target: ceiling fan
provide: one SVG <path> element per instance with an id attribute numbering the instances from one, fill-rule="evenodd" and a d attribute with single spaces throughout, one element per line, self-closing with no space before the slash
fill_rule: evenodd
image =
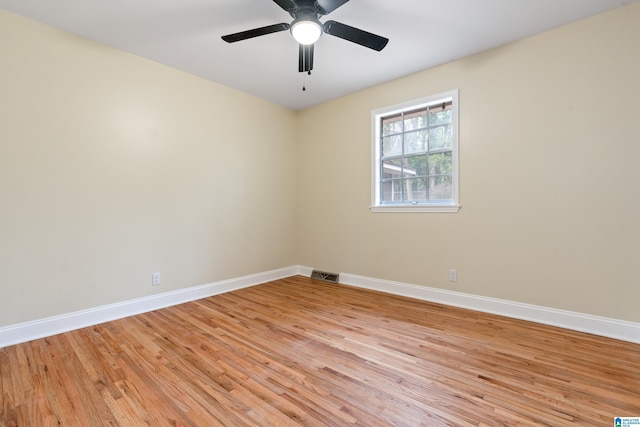
<path id="1" fill-rule="evenodd" d="M 364 46 L 380 52 L 388 43 L 388 39 L 372 33 L 331 20 L 321 23 L 319 18 L 332 12 L 350 0 L 274 0 L 274 2 L 294 18 L 291 23 L 281 23 L 221 36 L 224 41 L 232 43 L 277 32 L 290 30 L 293 37 L 299 44 L 299 72 L 306 72 L 310 73 L 313 68 L 314 44 L 320 37 L 324 33 Z"/>

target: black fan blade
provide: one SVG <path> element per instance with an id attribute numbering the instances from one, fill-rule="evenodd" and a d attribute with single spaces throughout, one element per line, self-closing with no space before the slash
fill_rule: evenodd
<path id="1" fill-rule="evenodd" d="M 299 44 L 299 72 L 310 72 L 313 68 L 314 48 L 313 44 L 309 45 L 305 45 Z"/>
<path id="2" fill-rule="evenodd" d="M 273 33 L 288 30 L 291 26 L 287 23 L 282 23 L 253 29 L 223 36 L 222 37 L 223 40 L 229 43 L 232 43 L 256 37 Z"/>
<path id="3" fill-rule="evenodd" d="M 288 12 L 293 11 L 296 7 L 296 5 L 294 1 L 290 0 L 274 0 L 274 2 L 280 6 L 283 9 Z"/>
<path id="4" fill-rule="evenodd" d="M 350 0 L 317 0 L 317 5 L 319 9 L 318 12 L 322 15 L 326 15 L 330 13 L 343 5 Z"/>
<path id="5" fill-rule="evenodd" d="M 388 39 L 372 33 L 334 21 L 331 20 L 324 23 L 324 32 L 331 35 L 341 38 L 377 51 L 381 51 L 387 44 L 389 40 Z"/>

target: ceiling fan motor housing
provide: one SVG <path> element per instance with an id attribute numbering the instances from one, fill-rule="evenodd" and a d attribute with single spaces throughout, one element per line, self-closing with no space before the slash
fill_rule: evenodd
<path id="1" fill-rule="evenodd" d="M 317 20 L 320 14 L 315 2 L 309 2 L 299 1 L 297 7 L 289 11 L 289 14 L 294 18 L 294 22 L 299 19 L 301 20 L 306 19 L 315 19 Z"/>

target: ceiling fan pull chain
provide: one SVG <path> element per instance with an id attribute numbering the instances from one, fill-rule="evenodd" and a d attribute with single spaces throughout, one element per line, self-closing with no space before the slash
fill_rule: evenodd
<path id="1" fill-rule="evenodd" d="M 307 77 L 305 76 L 311 76 L 311 70 L 308 70 L 307 72 L 303 74 L 303 82 L 302 91 L 306 91 L 306 85 Z"/>

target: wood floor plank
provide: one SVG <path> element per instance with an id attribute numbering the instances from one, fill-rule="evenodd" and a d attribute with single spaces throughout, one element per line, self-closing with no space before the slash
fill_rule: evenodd
<path id="1" fill-rule="evenodd" d="M 487 314 L 298 277 L 293 277 L 26 343 L 0 349 L 0 426 L 291 426 L 298 425 L 313 426 L 611 426 L 615 416 L 640 416 L 640 345 Z"/>

